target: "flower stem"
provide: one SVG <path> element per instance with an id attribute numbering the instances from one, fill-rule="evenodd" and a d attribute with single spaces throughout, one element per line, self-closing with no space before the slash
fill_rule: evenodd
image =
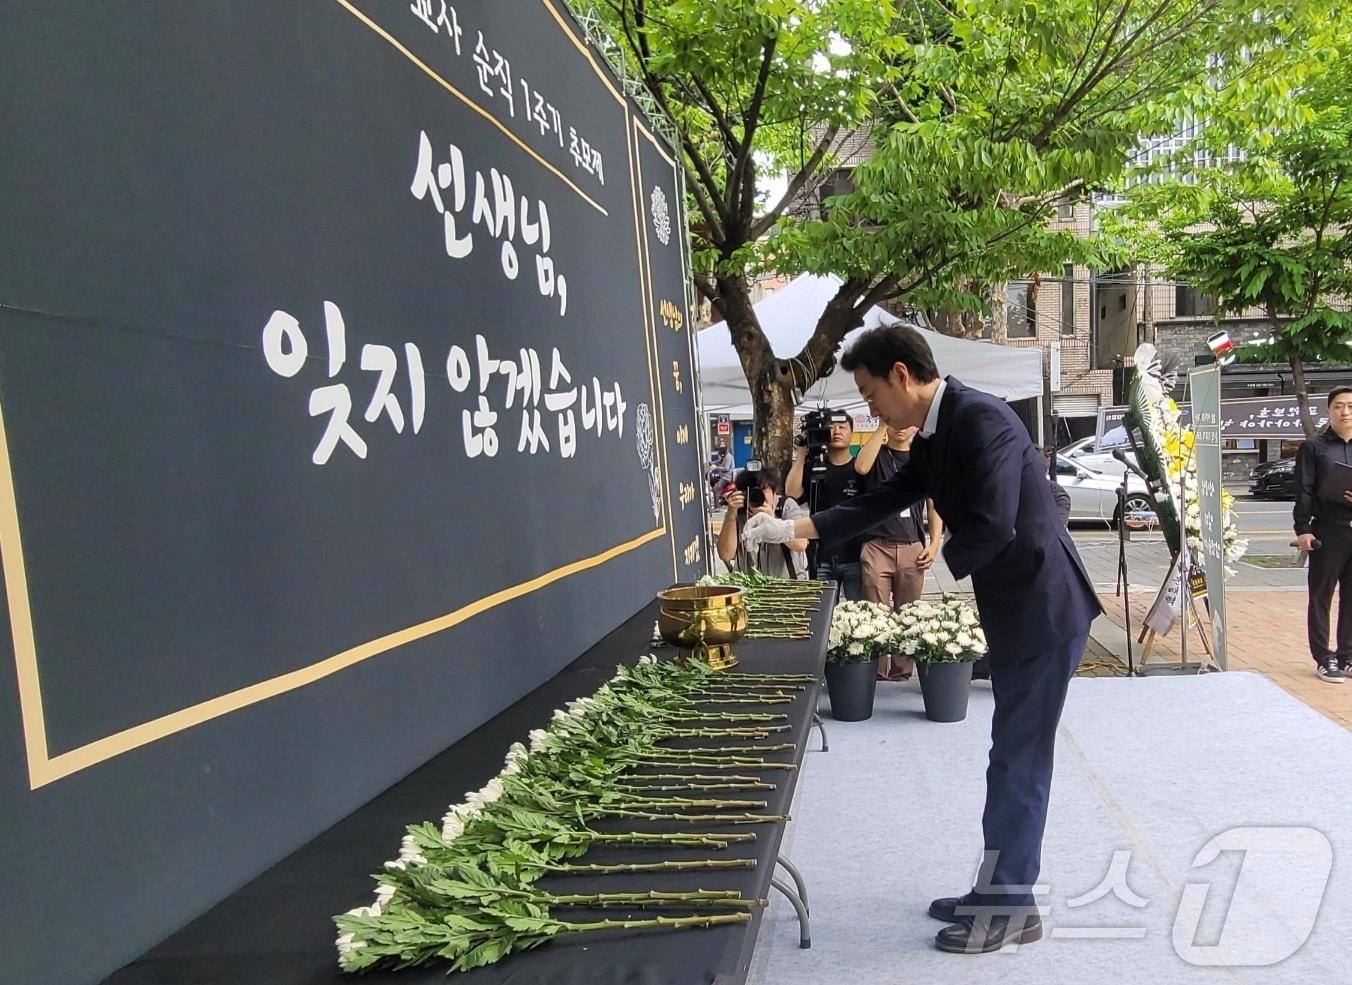
<path id="1" fill-rule="evenodd" d="M 611 785 L 615 789 L 635 793 L 646 791 L 714 790 L 771 789 L 776 789 L 776 785 L 761 783 L 737 783 L 694 783 L 672 784 L 638 784 L 616 783 Z"/>
<path id="2" fill-rule="evenodd" d="M 641 780 L 684 780 L 688 781 L 709 780 L 716 781 L 721 784 L 732 784 L 740 781 L 739 785 L 758 788 L 776 788 L 775 784 L 766 784 L 755 777 L 735 775 L 709 775 L 681 773 L 653 773 L 651 774 L 629 774 L 625 776 L 626 781 Z"/>
<path id="3" fill-rule="evenodd" d="M 631 800 L 603 805 L 613 807 L 630 808 L 669 807 L 686 807 L 690 806 L 711 807 L 761 808 L 766 806 L 766 801 L 708 799 L 669 797 L 664 798 L 652 797 L 638 797 Z"/>
<path id="4" fill-rule="evenodd" d="M 665 892 L 657 891 L 626 893 L 577 894 L 558 895 L 538 894 L 529 898 L 533 901 L 549 906 L 581 906 L 661 905 L 681 904 L 738 906 L 750 909 L 765 904 L 762 900 L 744 897 L 737 891 L 696 890 L 692 892 Z"/>
<path id="5" fill-rule="evenodd" d="M 721 843 L 714 847 L 725 847 L 730 843 L 754 842 L 758 838 L 754 832 L 736 833 L 706 832 L 671 833 L 667 832 L 626 832 L 622 833 L 595 833 L 591 840 L 608 843 L 647 843 L 700 844 L 712 840 Z"/>
<path id="6" fill-rule="evenodd" d="M 664 813 L 619 809 L 600 808 L 593 811 L 597 815 L 640 818 L 648 820 L 655 820 L 687 822 L 700 822 L 738 824 L 750 824 L 771 823 L 788 820 L 788 815 L 775 815 L 746 813 L 740 814 L 689 814 L 677 812 Z"/>
<path id="7" fill-rule="evenodd" d="M 617 929 L 687 929 L 748 922 L 752 914 L 740 912 L 723 914 L 708 914 L 685 917 L 657 917 L 640 920 L 611 920 L 583 923 L 573 923 L 561 922 L 559 925 L 564 933 L 579 933 Z"/>
<path id="8" fill-rule="evenodd" d="M 757 859 L 722 859 L 668 860 L 650 863 L 596 864 L 583 863 L 575 864 L 562 863 L 543 866 L 547 871 L 563 873 L 586 873 L 599 874 L 720 869 L 746 869 L 755 868 Z"/>

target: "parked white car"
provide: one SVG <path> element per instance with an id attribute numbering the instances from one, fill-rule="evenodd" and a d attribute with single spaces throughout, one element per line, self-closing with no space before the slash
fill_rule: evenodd
<path id="1" fill-rule="evenodd" d="M 1095 437 L 1091 436 L 1076 441 L 1060 451 L 1062 455 L 1093 471 L 1118 478 L 1129 469 L 1109 451 L 1095 451 Z M 1123 454 L 1128 461 L 1136 466 L 1137 462 L 1135 453 L 1129 450 L 1124 450 Z"/>
<path id="2" fill-rule="evenodd" d="M 1093 521 L 1115 526 L 1118 521 L 1118 490 L 1122 480 L 1121 474 L 1111 475 L 1088 468 L 1078 461 L 1059 454 L 1057 460 L 1057 477 L 1059 485 L 1069 494 L 1071 502 L 1070 521 Z M 1129 474 L 1127 480 L 1125 507 L 1128 526 L 1137 527 L 1155 525 L 1158 521 L 1153 502 L 1149 496 L 1145 482 L 1134 474 Z"/>

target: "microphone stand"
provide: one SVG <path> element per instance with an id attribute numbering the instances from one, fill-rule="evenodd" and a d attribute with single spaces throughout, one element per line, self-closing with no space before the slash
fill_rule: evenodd
<path id="1" fill-rule="evenodd" d="M 1117 490 L 1119 523 L 1118 528 L 1119 551 L 1118 558 L 1118 593 L 1123 599 L 1124 628 L 1126 633 L 1128 677 L 1135 676 L 1128 573 L 1125 546 L 1127 537 L 1126 508 L 1127 485 L 1129 472 L 1124 472 Z"/>
<path id="2" fill-rule="evenodd" d="M 1119 575 L 1122 591 L 1124 610 L 1124 620 L 1127 638 L 1128 676 L 1137 676 L 1133 653 L 1133 637 L 1131 627 L 1126 555 L 1125 550 L 1127 514 L 1126 509 L 1127 488 L 1129 475 L 1134 474 L 1144 482 L 1147 495 L 1153 504 L 1158 502 L 1155 485 L 1149 476 L 1127 456 L 1122 449 L 1114 449 L 1110 454 L 1126 468 L 1117 491 L 1119 506 Z M 1127 435 L 1133 453 L 1139 461 L 1139 446 L 1129 428 Z"/>

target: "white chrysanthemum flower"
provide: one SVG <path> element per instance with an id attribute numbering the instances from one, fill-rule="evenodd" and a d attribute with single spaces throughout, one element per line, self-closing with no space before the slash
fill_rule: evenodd
<path id="1" fill-rule="evenodd" d="M 425 864 L 426 860 L 422 854 L 413 835 L 406 835 L 402 840 L 399 856 L 399 860 L 406 863 Z"/>
<path id="2" fill-rule="evenodd" d="M 466 823 L 468 823 L 482 814 L 482 807 L 476 804 L 462 803 L 450 807 L 450 813 L 454 814 L 459 817 Z"/>
<path id="3" fill-rule="evenodd" d="M 460 818 L 453 814 L 448 814 L 443 818 L 442 837 L 444 841 L 448 844 L 454 841 L 464 833 L 465 824 Z"/>
<path id="4" fill-rule="evenodd" d="M 347 932 L 336 938 L 336 944 L 339 955 L 339 967 L 346 970 L 348 960 L 352 953 L 366 945 L 366 941 L 355 938 L 354 932 Z"/>
<path id="5" fill-rule="evenodd" d="M 486 806 L 500 799 L 505 791 L 502 781 L 496 777 L 487 783 L 484 787 L 477 791 L 466 793 L 466 802 L 472 805 Z"/>
<path id="6" fill-rule="evenodd" d="M 944 649 L 949 653 L 956 656 L 963 652 L 963 647 L 953 641 L 945 645 Z"/>
<path id="7" fill-rule="evenodd" d="M 376 903 L 383 907 L 389 904 L 396 892 L 396 886 L 388 884 L 379 884 L 376 890 Z"/>

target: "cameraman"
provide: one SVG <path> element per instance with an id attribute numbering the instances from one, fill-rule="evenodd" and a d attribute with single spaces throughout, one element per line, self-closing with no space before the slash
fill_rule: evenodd
<path id="1" fill-rule="evenodd" d="M 771 469 L 753 469 L 749 466 L 737 475 L 733 490 L 726 499 L 726 509 L 717 544 L 718 554 L 725 563 L 742 571 L 757 570 L 766 575 L 800 580 L 807 578 L 806 538 L 791 540 L 783 544 L 761 546 L 753 557 L 742 546 L 741 532 L 748 518 L 763 513 L 782 519 L 795 519 L 809 516 L 809 512 L 792 499 L 777 495 L 778 478 Z"/>
<path id="2" fill-rule="evenodd" d="M 786 495 L 803 502 L 812 481 L 817 483 L 816 501 L 810 503 L 811 512 L 824 511 L 847 501 L 867 489 L 867 478 L 856 473 L 850 448 L 853 435 L 852 418 L 847 412 L 829 409 L 825 414 L 829 422 L 829 436 L 825 445 L 824 471 L 805 476 L 807 459 L 814 450 L 809 443 L 796 444 L 794 460 L 785 483 Z M 862 597 L 860 554 L 863 538 L 855 537 L 823 549 L 817 559 L 814 575 L 819 580 L 834 580 L 840 585 L 840 596 L 846 600 L 859 601 Z"/>

